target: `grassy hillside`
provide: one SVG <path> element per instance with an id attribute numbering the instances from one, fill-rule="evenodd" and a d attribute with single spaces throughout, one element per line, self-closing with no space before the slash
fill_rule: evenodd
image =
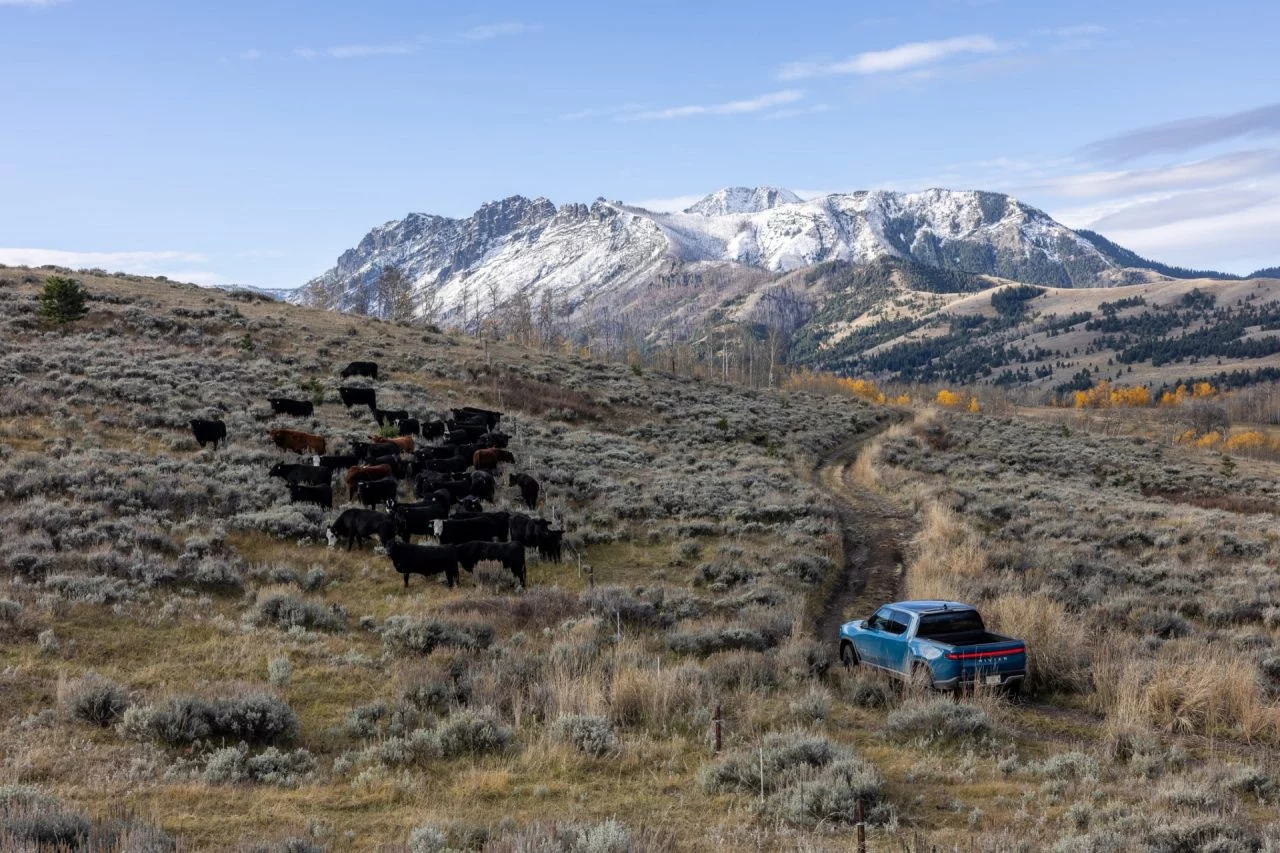
<path id="1" fill-rule="evenodd" d="M 847 850 L 856 800 L 867 805 L 873 850 L 973 845 L 976 849 L 1258 849 L 1274 820 L 1276 719 L 1268 660 L 1277 634 L 1266 567 L 1276 540 L 1270 516 L 1208 508 L 1162 495 L 1251 495 L 1253 510 L 1276 501 L 1268 470 L 1227 481 L 1215 476 L 1216 457 L 1067 428 L 973 416 L 894 427 L 852 464 L 857 445 L 902 416 L 845 398 L 754 391 L 152 280 L 82 276 L 91 296 L 87 318 L 55 330 L 35 316 L 43 271 L 0 270 L 0 790 L 0 848 L 35 849 L 33 838 L 62 837 L 84 849 L 644 851 Z M 453 590 L 416 576 L 407 591 L 382 554 L 328 549 L 322 534 L 334 511 L 296 504 L 266 469 L 285 458 L 265 437 L 272 425 L 321 432 L 335 448 L 376 428 L 370 415 L 335 403 L 338 367 L 360 357 L 380 362 L 379 403 L 425 413 L 467 403 L 505 410 L 517 466 L 545 484 L 544 514 L 564 521 L 566 562 L 531 562 L 527 591 L 483 565 Z M 1020 613 L 1008 589 L 1032 598 L 1044 622 L 1010 622 L 1045 651 L 1033 700 L 1017 705 L 985 694 L 964 702 L 902 692 L 873 675 L 832 668 L 830 638 L 814 632 L 834 599 L 847 619 L 872 606 L 856 594 L 840 599 L 845 564 L 867 573 L 864 551 L 903 553 L 907 572 L 889 583 L 908 593 L 942 582 L 1003 618 Z M 1209 643 L 1204 672 L 1230 661 L 1230 701 L 1163 699 L 1149 690 L 1138 652 L 1108 671 L 1104 635 L 1173 662 Z M 918 539 L 886 542 L 876 519 L 840 506 L 835 480 L 877 496 Z M 217 415 L 228 423 L 228 446 L 200 451 L 185 428 L 188 418 Z M 269 418 L 265 398 L 277 393 L 323 400 L 312 419 Z M 1071 531 L 1079 506 L 1101 525 L 1114 499 L 1124 512 L 1104 528 Z M 724 753 L 711 754 L 714 708 L 724 710 Z M 500 488 L 498 506 L 513 507 L 514 489 Z"/>
<path id="2" fill-rule="evenodd" d="M 1026 387 L 1063 392 L 1089 387 L 1104 379 L 1127 385 L 1174 386 L 1180 381 L 1211 380 L 1227 388 L 1275 380 L 1280 366 L 1280 280 L 1225 281 L 1200 279 L 1163 281 L 1112 288 L 1078 289 L 1033 288 L 1007 284 L 952 300 L 930 312 L 905 312 L 897 317 L 855 324 L 855 332 L 804 351 L 805 361 L 822 368 L 888 381 Z"/>

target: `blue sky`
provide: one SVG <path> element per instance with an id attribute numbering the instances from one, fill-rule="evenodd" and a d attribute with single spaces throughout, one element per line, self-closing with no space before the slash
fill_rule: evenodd
<path id="1" fill-rule="evenodd" d="M 977 188 L 1011 192 L 1074 227 L 1094 227 L 1124 245 L 1166 262 L 1243 272 L 1280 262 L 1280 66 L 1274 60 L 1280 5 L 1273 2 L 1032 2 L 1028 0 L 924 0 L 889 2 L 436 3 L 381 0 L 358 2 L 124 2 L 120 0 L 0 0 L 0 106 L 8 126 L 0 138 L 0 263 L 57 263 L 159 273 L 202 283 L 241 282 L 266 287 L 296 286 L 329 266 L 373 226 L 415 210 L 464 217 L 485 201 L 520 193 L 565 202 L 605 197 L 673 209 L 723 185 L 784 185 L 804 195 L 869 188 Z"/>

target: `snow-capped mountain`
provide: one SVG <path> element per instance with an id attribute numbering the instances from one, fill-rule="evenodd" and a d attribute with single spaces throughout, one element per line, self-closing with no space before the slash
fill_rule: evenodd
<path id="1" fill-rule="evenodd" d="M 799 203 L 803 200 L 792 191 L 783 188 L 765 187 L 753 188 L 739 187 L 723 188 L 708 195 L 693 205 L 685 209 L 683 213 L 710 216 L 756 213 L 785 204 Z"/>
<path id="2" fill-rule="evenodd" d="M 601 199 L 591 204 L 554 205 L 549 201 L 518 196 L 484 205 L 469 218 L 455 219 L 416 213 L 374 229 L 354 248 L 342 254 L 335 266 L 300 289 L 299 300 L 345 310 L 364 304 L 378 311 L 372 288 L 384 268 L 398 267 L 412 284 L 419 304 L 433 303 L 435 315 L 446 322 L 476 318 L 520 293 L 535 298 L 549 290 L 567 310 L 607 307 L 623 293 L 634 301 L 637 289 L 662 285 L 680 270 L 697 270 L 697 282 L 714 269 L 718 278 L 752 270 L 773 276 L 834 259 L 863 264 L 888 257 L 963 272 L 1065 287 L 1102 284 L 1119 265 L 1089 241 L 1039 211 L 1003 194 L 935 189 L 916 193 L 877 191 L 833 194 L 804 201 L 788 190 L 773 188 L 728 188 L 711 194 L 680 213 L 660 213 Z"/>

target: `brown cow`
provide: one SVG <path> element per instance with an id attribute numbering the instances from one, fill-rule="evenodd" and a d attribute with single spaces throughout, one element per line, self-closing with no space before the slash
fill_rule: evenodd
<path id="1" fill-rule="evenodd" d="M 379 436 L 370 436 L 370 441 L 375 445 L 394 445 L 398 452 L 407 453 L 412 453 L 415 449 L 415 443 L 412 436 L 405 436 L 390 438 Z M 379 448 L 375 447 L 375 451 Z"/>
<path id="2" fill-rule="evenodd" d="M 483 448 L 475 451 L 472 458 L 473 467 L 478 470 L 496 469 L 500 463 L 505 462 L 513 463 L 515 459 L 512 453 L 505 449 Z"/>
<path id="3" fill-rule="evenodd" d="M 376 480 L 392 476 L 391 466 L 385 465 L 360 466 L 349 468 L 345 476 L 349 499 L 353 498 L 358 484 L 362 482 Z"/>
<path id="4" fill-rule="evenodd" d="M 276 429 L 269 432 L 271 439 L 278 447 L 299 453 L 324 454 L 326 450 L 325 437 L 291 429 Z"/>

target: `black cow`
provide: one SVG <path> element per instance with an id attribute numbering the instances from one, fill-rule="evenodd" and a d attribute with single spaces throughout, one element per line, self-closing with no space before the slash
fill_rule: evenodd
<path id="1" fill-rule="evenodd" d="M 414 436 L 421 434 L 421 424 L 417 419 L 411 418 L 404 418 L 399 420 L 397 426 L 401 436 L 409 435 Z"/>
<path id="2" fill-rule="evenodd" d="M 472 427 L 454 426 L 450 428 L 445 438 L 445 443 L 456 445 L 470 443 L 474 443 L 487 432 L 487 428 L 481 425 Z"/>
<path id="3" fill-rule="evenodd" d="M 398 478 L 404 478 L 409 472 L 409 464 L 403 460 L 398 456 L 386 455 L 384 456 L 375 456 L 369 460 L 369 465 L 387 465 L 391 470 L 393 475 Z"/>
<path id="4" fill-rule="evenodd" d="M 380 479 L 358 483 L 356 487 L 358 502 L 365 507 L 371 507 L 388 503 L 395 500 L 398 489 L 398 481 L 392 477 L 385 477 Z"/>
<path id="5" fill-rule="evenodd" d="M 437 419 L 422 422 L 421 429 L 421 434 L 423 438 L 430 439 L 440 438 L 445 435 L 446 427 L 444 422 Z"/>
<path id="6" fill-rule="evenodd" d="M 376 362 L 362 361 L 353 361 L 346 366 L 341 372 L 341 376 L 345 379 L 354 376 L 365 376 L 377 381 L 378 375 L 378 366 Z"/>
<path id="7" fill-rule="evenodd" d="M 454 513 L 453 518 L 458 520 L 477 519 L 489 520 L 492 537 L 501 542 L 507 542 L 509 537 L 510 523 L 510 513 L 504 511 L 478 512 L 461 509 Z"/>
<path id="8" fill-rule="evenodd" d="M 358 543 L 362 545 L 365 540 L 377 535 L 384 547 L 389 547 L 396 537 L 396 523 L 392 517 L 383 513 L 369 510 L 352 508 L 345 510 L 328 529 L 328 537 L 331 547 L 344 538 L 347 542 L 347 549 L 351 550 L 352 546 Z"/>
<path id="9" fill-rule="evenodd" d="M 294 463 L 278 463 L 269 470 L 269 476 L 284 478 L 289 484 L 325 485 L 330 483 L 333 471 L 327 467 Z"/>
<path id="10" fill-rule="evenodd" d="M 421 466 L 424 470 L 445 473 L 458 473 L 465 472 L 471 465 L 471 460 L 460 456 L 456 456 L 445 459 L 432 459 L 423 461 Z"/>
<path id="11" fill-rule="evenodd" d="M 267 398 L 274 413 L 298 416 L 312 416 L 314 412 L 314 405 L 312 401 L 306 400 L 297 400 L 285 398 Z"/>
<path id="12" fill-rule="evenodd" d="M 491 473 L 484 471 L 474 471 L 470 473 L 471 495 L 486 501 L 492 502 L 495 496 L 496 484 Z"/>
<path id="13" fill-rule="evenodd" d="M 459 509 L 461 513 L 472 514 L 478 514 L 483 512 L 483 507 L 479 498 L 473 495 L 468 495 L 461 497 L 458 501 Z"/>
<path id="14" fill-rule="evenodd" d="M 432 476 L 434 472 L 426 472 L 418 475 L 415 481 L 415 492 L 421 499 L 442 491 L 448 496 L 449 503 L 453 503 L 470 493 L 471 485 L 469 479 L 462 480 L 442 479 Z"/>
<path id="15" fill-rule="evenodd" d="M 219 442 L 226 440 L 227 434 L 225 423 L 219 420 L 192 419 L 189 424 L 195 439 L 202 449 L 207 443 L 212 443 L 216 452 Z"/>
<path id="16" fill-rule="evenodd" d="M 497 543 L 476 541 L 456 545 L 460 565 L 468 571 L 473 571 L 477 563 L 484 561 L 492 561 L 499 562 L 513 573 L 522 588 L 526 586 L 526 571 L 524 546 L 519 543 Z"/>
<path id="17" fill-rule="evenodd" d="M 408 589 L 408 579 L 410 574 L 420 574 L 426 577 L 445 573 L 449 588 L 454 587 L 458 581 L 458 557 L 456 549 L 450 546 L 422 546 L 396 541 L 387 548 L 394 569 L 403 575 L 405 588 Z"/>
<path id="18" fill-rule="evenodd" d="M 373 413 L 378 425 L 382 426 L 387 423 L 396 423 L 409 417 L 409 413 L 405 410 L 386 410 L 374 408 Z"/>
<path id="19" fill-rule="evenodd" d="M 509 522 L 511 539 L 528 547 L 535 547 L 541 556 L 557 563 L 561 560 L 562 539 L 564 530 L 550 530 L 550 522 L 540 518 L 532 518 L 520 513 L 511 513 Z"/>
<path id="20" fill-rule="evenodd" d="M 481 446 L 490 448 L 505 449 L 509 447 L 510 435 L 505 433 L 489 431 L 484 433 L 478 437 L 477 442 Z"/>
<path id="21" fill-rule="evenodd" d="M 351 387 L 343 386 L 338 389 L 341 401 L 348 408 L 360 405 L 365 405 L 371 410 L 376 410 L 376 392 L 373 388 Z"/>
<path id="22" fill-rule="evenodd" d="M 564 531 L 560 530 L 544 529 L 540 534 L 537 549 L 541 557 L 557 564 L 561 562 L 562 556 L 562 542 Z"/>
<path id="23" fill-rule="evenodd" d="M 491 541 L 496 535 L 491 520 L 483 517 L 439 520 L 435 522 L 435 534 L 441 544 L 446 545 L 477 541 Z"/>
<path id="24" fill-rule="evenodd" d="M 538 481 L 528 474 L 520 473 L 509 474 L 508 482 L 509 486 L 518 487 L 521 493 L 521 497 L 529 509 L 536 509 L 540 488 Z"/>
<path id="25" fill-rule="evenodd" d="M 450 409 L 456 419 L 460 421 L 466 419 L 475 419 L 482 420 L 489 425 L 490 428 L 495 427 L 502 418 L 504 413 L 467 406 L 460 409 Z"/>
<path id="26" fill-rule="evenodd" d="M 360 465 L 361 458 L 353 454 L 346 455 L 322 455 L 313 457 L 317 466 L 330 468 L 335 470 L 346 469 Z"/>
<path id="27" fill-rule="evenodd" d="M 332 489 L 330 484 L 319 485 L 295 484 L 290 483 L 289 488 L 291 501 L 295 502 L 316 504 L 325 508 L 332 508 Z"/>
<path id="28" fill-rule="evenodd" d="M 411 536 L 431 536 L 435 534 L 434 522 L 446 518 L 448 514 L 448 508 L 436 501 L 430 501 L 414 506 L 396 504 L 392 506 L 392 514 L 395 519 L 398 534 L 406 541 L 412 541 Z"/>

